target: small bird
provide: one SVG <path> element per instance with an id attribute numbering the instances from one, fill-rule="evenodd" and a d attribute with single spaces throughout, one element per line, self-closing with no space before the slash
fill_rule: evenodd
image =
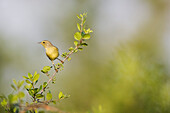
<path id="1" fill-rule="evenodd" d="M 63 63 L 65 63 L 63 61 L 58 58 L 59 54 L 58 48 L 53 45 L 50 41 L 46 40 L 45 40 L 41 42 L 38 43 L 42 45 L 43 45 L 46 51 L 46 53 L 47 57 L 51 60 L 53 65 L 54 65 L 54 60 L 57 59 Z"/>

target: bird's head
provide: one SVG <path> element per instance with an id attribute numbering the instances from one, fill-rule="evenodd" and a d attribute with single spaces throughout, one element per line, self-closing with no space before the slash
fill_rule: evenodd
<path id="1" fill-rule="evenodd" d="M 44 46 L 44 48 L 47 48 L 53 46 L 53 45 L 50 41 L 46 40 L 43 41 L 38 43 Z"/>

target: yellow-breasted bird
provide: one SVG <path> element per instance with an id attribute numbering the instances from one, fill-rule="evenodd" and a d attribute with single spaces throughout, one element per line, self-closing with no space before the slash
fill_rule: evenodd
<path id="1" fill-rule="evenodd" d="M 53 65 L 54 65 L 54 62 L 52 62 L 56 59 L 57 59 L 63 63 L 65 63 L 63 61 L 58 58 L 59 54 L 58 48 L 53 45 L 50 41 L 46 40 L 45 40 L 41 42 L 38 42 L 45 47 L 43 48 L 45 48 L 47 57 L 51 60 Z"/>

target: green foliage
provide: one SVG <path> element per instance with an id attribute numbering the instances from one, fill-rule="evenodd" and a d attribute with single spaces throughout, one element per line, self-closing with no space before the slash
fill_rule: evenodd
<path id="1" fill-rule="evenodd" d="M 50 106 L 46 107 L 48 104 L 52 103 L 56 104 L 57 101 L 63 99 L 70 97 L 70 95 L 62 94 L 64 93 L 60 92 L 57 99 L 53 99 L 53 98 L 57 98 L 52 96 L 51 91 L 50 91 L 46 93 L 46 90 L 49 89 L 49 84 L 51 81 L 54 85 L 55 84 L 56 78 L 55 76 L 58 71 L 59 70 L 57 69 L 62 70 L 64 69 L 64 65 L 63 65 L 66 60 L 68 61 L 72 60 L 71 59 L 70 55 L 79 51 L 83 51 L 83 45 L 84 47 L 88 45 L 84 40 L 86 40 L 90 39 L 90 32 L 91 34 L 92 30 L 88 29 L 86 31 L 84 23 L 86 22 L 87 13 L 82 13 L 84 14 L 79 14 L 81 15 L 76 17 L 82 21 L 79 23 L 77 23 L 77 28 L 78 30 L 79 31 L 74 34 L 74 40 L 75 38 L 74 45 L 76 47 L 70 47 L 68 50 L 70 51 L 62 53 L 61 57 L 65 58 L 63 61 L 59 59 L 62 62 L 55 65 L 57 66 L 54 65 L 54 70 L 56 71 L 52 74 L 50 74 L 51 70 L 52 67 L 48 66 L 44 66 L 42 70 L 40 71 L 44 74 L 47 75 L 48 79 L 48 80 L 43 82 L 43 84 L 39 84 L 40 76 L 40 74 L 35 71 L 34 74 L 28 73 L 28 75 L 22 77 L 25 79 L 17 82 L 14 78 L 13 83 L 11 86 L 15 93 L 8 95 L 8 98 L 4 96 L 0 96 L 1 100 L 1 106 L 9 113 L 17 113 L 21 111 L 21 112 L 32 113 L 38 113 L 38 111 L 37 109 L 41 108 L 45 110 L 49 110 L 54 111 L 54 107 L 50 109 Z M 30 103 L 24 100 L 26 94 L 22 91 L 20 91 L 24 88 L 27 92 L 27 93 L 32 100 L 32 102 Z M 45 111 L 39 111 L 39 113 L 43 113 Z M 58 110 L 57 108 L 57 110 L 55 109 L 57 112 Z"/>
<path id="2" fill-rule="evenodd" d="M 51 70 L 51 67 L 50 66 L 46 66 L 42 69 L 44 70 L 41 70 L 41 72 L 46 73 Z"/>
<path id="3" fill-rule="evenodd" d="M 47 82 L 44 82 L 43 84 L 43 88 L 47 87 Z"/>
<path id="4" fill-rule="evenodd" d="M 7 99 L 6 101 L 5 97 L 1 103 L 2 107 L 6 107 L 7 103 Z"/>
<path id="5" fill-rule="evenodd" d="M 69 95 L 63 94 L 61 91 L 58 95 L 58 98 L 61 99 L 67 98 L 71 96 Z"/>
<path id="6" fill-rule="evenodd" d="M 59 98 L 60 99 L 64 97 L 63 93 L 61 91 L 58 96 Z"/>
<path id="7" fill-rule="evenodd" d="M 18 98 L 24 98 L 25 97 L 25 93 L 20 91 L 18 94 Z"/>
<path id="8" fill-rule="evenodd" d="M 78 42 L 76 41 L 74 41 L 74 45 L 77 46 L 78 44 Z M 70 49 L 73 50 L 73 49 L 74 48 Z"/>
<path id="9" fill-rule="evenodd" d="M 82 37 L 80 32 L 76 32 L 74 35 L 74 38 L 79 41 L 79 39 L 80 41 Z"/>
<path id="10" fill-rule="evenodd" d="M 46 96 L 47 101 L 48 100 L 51 100 L 52 99 L 52 95 L 51 92 L 48 92 Z"/>
<path id="11" fill-rule="evenodd" d="M 77 23 L 77 29 L 80 31 L 81 30 L 80 25 L 81 24 Z"/>
<path id="12" fill-rule="evenodd" d="M 85 34 L 83 38 L 84 39 L 90 39 L 90 35 L 89 34 Z"/>

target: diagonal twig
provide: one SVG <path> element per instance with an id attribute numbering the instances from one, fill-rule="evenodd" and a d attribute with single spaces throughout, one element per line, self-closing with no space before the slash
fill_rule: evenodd
<path id="1" fill-rule="evenodd" d="M 62 67 L 62 65 L 58 65 L 60 66 L 56 69 L 55 70 L 55 71 L 51 77 L 49 79 L 47 83 L 46 87 L 43 88 L 40 93 L 42 94 L 45 90 L 54 77 L 56 74 L 57 72 L 58 74 L 58 70 Z M 65 61 L 70 57 L 73 52 L 74 54 L 74 51 L 78 49 L 78 48 L 82 43 L 83 39 L 82 38 L 79 42 L 79 44 L 77 44 L 77 45 L 64 59 L 64 61 L 63 59 L 61 63 L 64 64 Z M 83 22 L 84 18 L 82 16 L 80 27 L 81 25 L 80 33 L 84 32 L 83 31 Z M 53 65 L 54 65 L 54 64 L 53 63 Z"/>

